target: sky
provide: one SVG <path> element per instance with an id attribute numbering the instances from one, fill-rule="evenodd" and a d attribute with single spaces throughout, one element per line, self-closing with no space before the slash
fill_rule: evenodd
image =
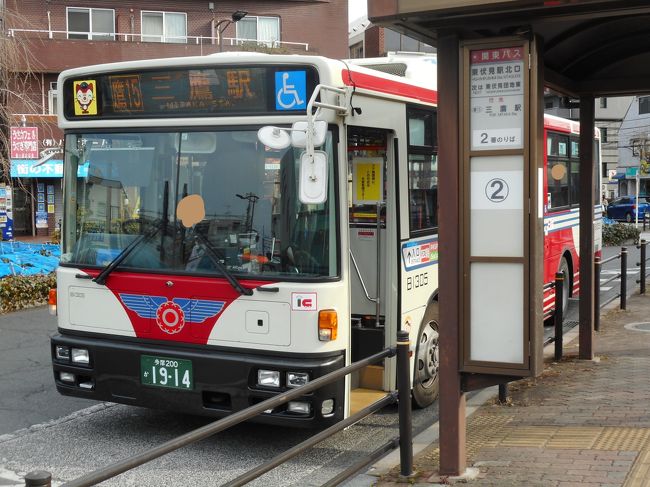
<path id="1" fill-rule="evenodd" d="M 367 0 L 348 0 L 348 22 L 353 21 L 367 14 Z"/>

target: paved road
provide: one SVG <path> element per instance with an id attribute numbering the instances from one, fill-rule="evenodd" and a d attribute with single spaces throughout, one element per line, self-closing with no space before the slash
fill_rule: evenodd
<path id="1" fill-rule="evenodd" d="M 87 400 L 65 398 L 56 392 L 52 373 L 49 343 L 49 338 L 56 330 L 56 320 L 48 314 L 47 306 L 8 314 L 0 315 L 0 435 L 66 415 L 74 411 L 95 403 Z"/>
<path id="2" fill-rule="evenodd" d="M 24 472 L 36 469 L 51 470 L 59 481 L 74 478 L 96 468 L 155 445 L 208 423 L 207 419 L 118 405 L 99 404 L 95 402 L 59 396 L 53 385 L 48 341 L 57 326 L 45 307 L 0 316 L 0 412 L 0 472 Z M 246 424 L 169 455 L 106 483 L 106 485 L 216 485 L 227 481 L 307 438 L 310 432 Z M 396 408 L 390 407 L 343 432 L 251 484 L 262 486 L 308 486 L 321 484 L 381 444 L 398 435 Z M 628 245 L 629 255 L 628 293 L 637 292 L 638 268 L 638 250 Z M 414 430 L 419 431 L 437 420 L 437 403 L 428 409 L 414 412 Z M 617 290 L 620 280 L 603 287 L 601 303 Z M 620 267 L 620 260 L 604 265 L 603 281 Z M 572 301 L 567 319 L 577 321 L 577 301 Z M 620 251 L 619 247 L 603 249 L 605 258 Z"/>

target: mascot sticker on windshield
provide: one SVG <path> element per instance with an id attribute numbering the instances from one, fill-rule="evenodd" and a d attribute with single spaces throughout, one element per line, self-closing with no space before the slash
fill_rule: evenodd
<path id="1" fill-rule="evenodd" d="M 81 116 L 86 115 L 97 115 L 97 105 L 95 88 L 96 84 L 96 80 L 82 80 L 74 82 L 75 108 L 75 115 Z"/>

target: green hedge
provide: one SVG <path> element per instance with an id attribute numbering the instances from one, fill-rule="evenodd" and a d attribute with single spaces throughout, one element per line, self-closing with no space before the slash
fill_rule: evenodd
<path id="1" fill-rule="evenodd" d="M 37 305 L 47 304 L 49 290 L 56 287 L 56 277 L 54 273 L 46 275 L 16 276 L 11 276 L 0 279 L 0 312 L 6 312 L 13 311 Z"/>
<path id="2" fill-rule="evenodd" d="M 604 246 L 615 246 L 620 245 L 629 240 L 636 242 L 640 239 L 640 230 L 633 225 L 620 223 L 616 223 L 612 224 L 607 224 L 603 225 L 602 237 Z"/>

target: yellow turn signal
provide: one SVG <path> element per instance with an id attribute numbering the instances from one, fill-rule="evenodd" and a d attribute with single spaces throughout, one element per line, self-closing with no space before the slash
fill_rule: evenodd
<path id="1" fill-rule="evenodd" d="M 319 312 L 318 327 L 318 336 L 320 341 L 332 341 L 337 338 L 338 322 L 337 314 L 335 310 L 322 310 Z"/>
<path id="2" fill-rule="evenodd" d="M 49 312 L 52 315 L 56 315 L 57 311 L 57 288 L 53 288 L 49 290 L 48 298 Z"/>

